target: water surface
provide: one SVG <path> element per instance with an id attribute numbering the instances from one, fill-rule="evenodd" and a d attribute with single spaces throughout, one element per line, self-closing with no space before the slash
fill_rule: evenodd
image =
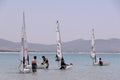
<path id="1" fill-rule="evenodd" d="M 14 53 L 7 52 L 9 53 L 0 53 L 0 74 L 1 80 L 120 80 L 120 54 L 99 54 L 96 56 L 102 57 L 103 61 L 111 64 L 108 66 L 92 66 L 92 63 L 89 54 L 79 54 L 75 53 L 69 54 L 64 54 L 65 62 L 68 63 L 73 63 L 73 67 L 71 69 L 65 70 L 59 70 L 58 68 L 58 64 L 59 63 L 55 62 L 55 53 L 43 53 L 39 54 L 35 53 L 33 54 L 29 54 L 30 58 L 30 62 L 35 54 L 37 57 L 38 63 L 41 63 L 42 61 L 41 55 L 42 56 L 46 56 L 49 60 L 50 65 L 49 70 L 44 70 L 40 69 L 36 71 L 38 72 L 34 74 L 33 73 L 25 74 L 20 74 L 18 70 L 19 62 L 19 57 L 18 53 L 14 54 Z"/>

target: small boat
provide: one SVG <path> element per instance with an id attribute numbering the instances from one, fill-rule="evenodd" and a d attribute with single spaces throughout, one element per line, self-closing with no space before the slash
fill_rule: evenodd
<path id="1" fill-rule="evenodd" d="M 59 22 L 57 20 L 57 27 L 56 31 L 57 35 L 57 47 L 56 60 L 58 63 L 58 67 L 60 68 L 61 59 L 63 58 L 62 49 L 62 45 L 60 32 L 59 26 Z M 70 64 L 67 64 L 65 68 L 66 69 L 68 69 L 72 67 L 73 66 L 70 62 Z"/>
<path id="2" fill-rule="evenodd" d="M 102 65 L 99 64 L 99 57 L 98 59 L 96 55 L 95 44 L 95 40 L 94 29 L 92 29 L 92 36 L 91 45 L 91 49 L 92 49 L 90 57 L 91 57 L 93 65 L 96 66 L 107 66 L 111 63 L 105 63 L 104 64 L 104 61 Z"/>
<path id="3" fill-rule="evenodd" d="M 20 60 L 19 71 L 23 73 L 30 73 L 32 70 L 32 65 L 30 64 L 29 63 L 28 48 L 27 43 L 26 31 L 25 22 L 25 15 L 23 11 L 23 22 L 22 31 L 21 44 L 20 58 Z M 46 68 L 47 65 L 46 64 L 42 65 L 43 64 L 38 64 L 37 67 L 37 69 L 42 69 Z"/>
<path id="4" fill-rule="evenodd" d="M 46 69 L 47 65 L 48 64 L 38 64 L 37 67 L 37 69 Z"/>

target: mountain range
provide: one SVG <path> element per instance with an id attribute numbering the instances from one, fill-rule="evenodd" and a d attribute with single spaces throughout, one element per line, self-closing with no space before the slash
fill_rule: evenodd
<path id="1" fill-rule="evenodd" d="M 112 39 L 105 39 L 107 40 L 103 39 L 96 39 L 95 42 L 96 52 L 109 53 L 119 53 L 120 51 L 120 39 L 114 38 Z M 67 42 L 62 42 L 62 51 L 67 52 L 90 52 L 91 50 L 91 40 L 88 40 L 79 39 L 75 40 Z M 48 52 L 55 52 L 56 50 L 56 44 L 47 45 L 45 44 L 29 43 L 28 44 L 28 49 L 29 51 L 33 51 Z M 8 40 L 0 39 L 0 51 L 20 51 L 21 47 L 21 43 L 19 42 L 13 42 Z"/>

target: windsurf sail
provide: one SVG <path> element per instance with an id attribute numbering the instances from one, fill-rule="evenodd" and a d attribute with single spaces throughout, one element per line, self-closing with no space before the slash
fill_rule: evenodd
<path id="1" fill-rule="evenodd" d="M 59 21 L 56 22 L 57 26 L 56 30 L 57 36 L 57 50 L 56 57 L 56 61 L 58 61 L 58 67 L 60 67 L 60 69 L 63 67 L 63 65 L 62 67 L 59 63 L 60 61 L 61 63 L 62 59 L 64 60 L 62 52 L 62 45 L 60 32 L 59 25 Z M 68 69 L 72 67 L 74 65 L 72 63 L 68 64 L 67 65 L 64 61 L 64 66 L 65 66 L 64 69 Z"/>
<path id="2" fill-rule="evenodd" d="M 29 64 L 28 59 L 28 53 L 27 40 L 26 34 L 25 23 L 25 15 L 23 11 L 23 21 L 22 32 L 21 41 L 21 45 L 20 58 L 20 66 L 19 67 L 20 71 L 23 71 L 28 64 Z"/>
<path id="3" fill-rule="evenodd" d="M 92 29 L 92 34 L 91 47 L 92 51 L 91 52 L 91 56 L 93 63 L 93 64 L 97 62 L 96 57 L 95 44 L 95 40 L 94 29 Z"/>
<path id="4" fill-rule="evenodd" d="M 57 36 L 57 50 L 56 57 L 56 61 L 60 61 L 62 57 L 62 50 L 61 45 L 62 47 L 61 40 L 60 31 L 59 26 L 59 22 L 58 21 L 56 22 L 57 26 L 56 30 Z"/>

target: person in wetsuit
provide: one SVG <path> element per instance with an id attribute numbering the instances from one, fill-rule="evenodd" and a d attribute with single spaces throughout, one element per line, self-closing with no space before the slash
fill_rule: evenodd
<path id="1" fill-rule="evenodd" d="M 66 64 L 63 57 L 62 59 L 61 57 L 61 65 L 60 69 L 65 69 L 66 68 Z"/>

